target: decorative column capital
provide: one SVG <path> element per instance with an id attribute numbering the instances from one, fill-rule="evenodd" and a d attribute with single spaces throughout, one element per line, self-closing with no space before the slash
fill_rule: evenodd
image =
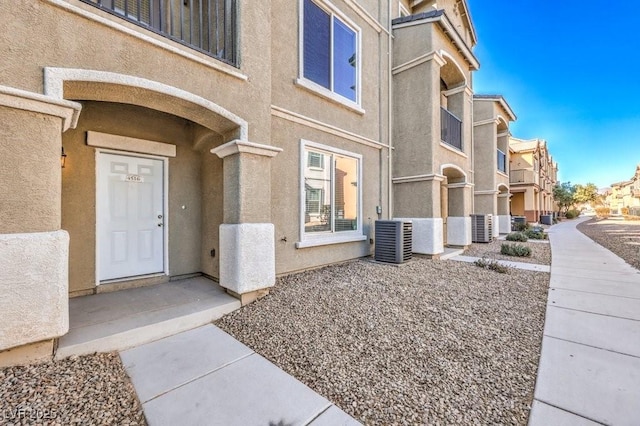
<path id="1" fill-rule="evenodd" d="M 241 153 L 245 153 L 269 157 L 274 157 L 280 153 L 283 149 L 269 145 L 255 143 L 243 140 L 234 140 L 212 149 L 210 152 L 223 159 L 231 155 Z"/>

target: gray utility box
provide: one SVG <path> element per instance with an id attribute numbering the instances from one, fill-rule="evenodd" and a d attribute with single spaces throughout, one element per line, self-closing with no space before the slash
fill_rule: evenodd
<path id="1" fill-rule="evenodd" d="M 412 223 L 392 220 L 375 220 L 375 260 L 381 262 L 398 264 L 406 262 L 412 258 Z"/>
<path id="2" fill-rule="evenodd" d="M 520 224 L 526 225 L 527 222 L 526 217 L 522 216 L 513 216 L 512 219 L 512 231 L 515 230 L 517 225 Z"/>
<path id="3" fill-rule="evenodd" d="M 553 215 L 540 215 L 540 223 L 546 225 L 552 225 L 553 223 Z"/>
<path id="4" fill-rule="evenodd" d="M 472 228 L 472 242 L 477 243 L 488 243 L 493 240 L 492 223 L 492 215 L 486 214 L 481 215 L 479 214 L 471 214 Z"/>

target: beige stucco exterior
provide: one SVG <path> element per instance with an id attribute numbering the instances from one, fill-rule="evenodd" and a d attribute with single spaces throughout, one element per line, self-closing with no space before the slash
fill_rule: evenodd
<path id="1" fill-rule="evenodd" d="M 431 233 L 414 233 L 414 246 L 430 247 L 429 255 L 437 255 L 443 251 L 444 246 L 430 244 L 431 240 L 442 241 L 445 245 L 464 246 L 470 244 L 471 233 L 469 216 L 473 211 L 473 160 L 472 73 L 480 65 L 471 52 L 474 44 L 470 24 L 458 11 L 459 2 L 444 2 L 443 10 L 437 11 L 422 2 L 417 10 L 423 13 L 394 21 L 393 78 L 393 143 L 394 147 L 393 170 L 394 216 L 401 218 L 423 219 L 441 218 Z M 460 124 L 460 138 L 455 146 L 442 140 L 441 125 L 444 116 L 453 115 Z M 450 228 L 448 218 L 456 218 Z M 450 28 L 463 29 L 459 33 Z"/>
<path id="2" fill-rule="evenodd" d="M 507 176 L 496 171 L 496 149 L 508 151 L 508 123 L 516 117 L 501 100 L 474 104 L 472 74 L 480 65 L 472 51 L 477 41 L 466 0 L 427 1 L 313 0 L 315 5 L 356 33 L 357 50 L 348 63 L 357 69 L 353 100 L 315 83 L 303 74 L 304 1 L 274 0 L 261 1 L 237 0 L 237 62 L 232 65 L 97 7 L 88 0 L 35 0 L 22 6 L 0 3 L 0 23 L 3 27 L 0 75 L 0 152 L 5 160 L 1 166 L 0 239 L 25 234 L 25 249 L 38 234 L 65 236 L 51 263 L 62 268 L 43 282 L 0 281 L 5 289 L 18 284 L 32 298 L 20 309 L 35 310 L 34 306 L 55 306 L 57 312 L 32 319 L 44 333 L 26 333 L 26 339 L 6 338 L 0 350 L 40 342 L 47 348 L 68 326 L 67 298 L 205 274 L 245 302 L 265 293 L 280 275 L 372 254 L 375 220 L 394 217 L 414 220 L 414 252 L 438 256 L 446 245 L 465 246 L 471 243 L 471 214 L 478 211 L 508 216 Z M 101 241 L 96 230 L 100 222 L 99 159 L 107 152 L 162 160 L 166 175 L 164 226 L 166 230 L 164 270 L 154 274 L 99 281 Z M 348 163 L 333 191 L 340 192 L 341 209 L 332 206 L 328 232 L 307 228 L 307 150 Z M 43 276 L 51 265 L 32 262 L 35 276 Z M 64 169 L 60 165 L 61 148 L 67 154 Z M 325 195 L 321 208 L 337 200 Z M 411 16 L 400 19 L 400 4 Z M 0 296 L 0 311 L 10 300 Z M 474 146 L 474 132 L 483 144 Z"/>
<path id="3" fill-rule="evenodd" d="M 511 152 L 510 167 L 511 214 L 515 216 L 524 216 L 528 222 L 538 222 L 541 215 L 553 214 L 557 209 L 553 197 L 553 188 L 557 182 L 558 167 L 548 150 L 546 141 L 540 139 L 524 140 L 511 137 L 508 142 Z"/>
<path id="4" fill-rule="evenodd" d="M 509 204 L 509 158 L 510 154 L 509 145 L 509 123 L 516 120 L 515 115 L 503 97 L 499 95 L 475 95 L 473 107 L 474 127 L 474 174 L 475 178 L 474 195 L 474 213 L 479 214 L 492 215 L 492 225 L 493 235 L 496 236 L 500 233 L 509 232 L 511 223 Z"/>

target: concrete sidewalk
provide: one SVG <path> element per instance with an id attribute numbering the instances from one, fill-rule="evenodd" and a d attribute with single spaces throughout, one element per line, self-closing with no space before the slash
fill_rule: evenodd
<path id="1" fill-rule="evenodd" d="M 123 351 L 120 355 L 141 402 L 149 425 L 217 425 L 226 426 L 263 425 L 267 426 L 300 425 L 322 426 L 327 425 L 359 425 L 359 423 L 326 399 L 229 335 L 213 325 L 209 324 L 201 327 Z"/>
<path id="2" fill-rule="evenodd" d="M 640 272 L 606 249 L 597 244 L 576 229 L 577 224 L 589 218 L 559 223 L 549 230 L 552 252 L 551 278 L 541 356 L 529 425 L 640 425 Z"/>

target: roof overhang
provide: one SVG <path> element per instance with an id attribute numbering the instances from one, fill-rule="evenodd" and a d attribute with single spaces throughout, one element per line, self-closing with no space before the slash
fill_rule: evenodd
<path id="1" fill-rule="evenodd" d="M 510 121 L 516 121 L 517 117 L 510 106 L 507 102 L 502 95 L 474 95 L 474 101 L 478 101 L 497 102 L 503 109 L 509 117 Z"/>
<path id="2" fill-rule="evenodd" d="M 475 71 L 479 69 L 480 63 L 469 47 L 467 46 L 462 37 L 455 28 L 443 10 L 438 10 L 427 12 L 395 19 L 392 22 L 392 30 L 419 25 L 437 23 L 468 63 L 471 70 Z"/>

